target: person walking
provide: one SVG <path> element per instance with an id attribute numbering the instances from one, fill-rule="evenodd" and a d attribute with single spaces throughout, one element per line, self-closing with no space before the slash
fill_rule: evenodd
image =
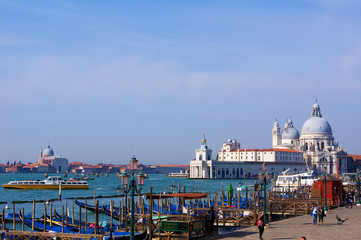
<path id="1" fill-rule="evenodd" d="M 313 224 L 316 225 L 317 225 L 317 217 L 318 207 L 315 205 L 313 205 L 313 207 L 311 211 L 311 215 L 313 218 Z"/>
<path id="2" fill-rule="evenodd" d="M 321 225 L 322 224 L 323 226 L 323 218 L 326 216 L 324 210 L 320 205 L 318 208 L 318 221 L 319 223 L 317 224 Z"/>
<path id="3" fill-rule="evenodd" d="M 351 210 L 353 208 L 353 204 L 352 206 L 353 202 L 353 197 L 351 191 L 348 195 L 349 202 Z"/>
<path id="4" fill-rule="evenodd" d="M 259 230 L 259 239 L 262 240 L 263 240 L 262 236 L 264 231 L 265 225 L 265 219 L 263 213 L 260 213 L 257 221 L 257 225 Z"/>
<path id="5" fill-rule="evenodd" d="M 345 195 L 345 208 L 349 208 L 349 200 L 347 192 Z"/>

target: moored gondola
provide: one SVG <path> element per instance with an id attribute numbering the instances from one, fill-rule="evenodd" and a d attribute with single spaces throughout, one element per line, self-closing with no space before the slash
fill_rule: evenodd
<path id="1" fill-rule="evenodd" d="M 77 200 L 76 200 L 73 202 L 77 205 L 87 209 L 88 210 L 94 212 L 96 211 L 96 207 L 94 205 L 86 204 L 82 202 L 80 202 Z M 103 212 L 103 208 L 101 207 L 99 207 L 98 210 L 99 214 L 101 212 Z"/>

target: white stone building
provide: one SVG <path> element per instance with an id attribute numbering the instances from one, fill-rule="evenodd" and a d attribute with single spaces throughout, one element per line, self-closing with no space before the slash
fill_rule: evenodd
<path id="1" fill-rule="evenodd" d="M 196 158 L 190 161 L 190 178 L 235 178 L 256 177 L 262 169 L 262 164 L 266 162 L 270 173 L 276 175 L 289 168 L 295 172 L 306 170 L 306 164 L 320 175 L 324 170 L 331 174 L 342 173 L 347 172 L 347 154 L 338 143 L 334 141 L 330 124 L 322 117 L 319 105 L 316 102 L 312 108 L 311 117 L 304 123 L 300 134 L 294 126 L 291 118 L 288 119 L 282 132 L 277 121 L 274 122 L 272 133 L 272 149 L 241 149 L 240 143 L 231 139 L 224 143 L 215 160 L 212 160 L 212 151 L 206 144 L 206 140 L 204 137 L 200 149 L 195 150 L 196 154 Z"/>
<path id="2" fill-rule="evenodd" d="M 216 160 L 211 160 L 212 149 L 211 151 L 206 144 L 206 140 L 203 138 L 201 148 L 196 150 L 196 158 L 190 161 L 190 178 L 246 178 L 257 177 L 258 173 L 262 170 L 262 165 L 265 161 L 268 166 L 268 172 L 271 174 L 276 175 L 289 168 L 294 172 L 298 172 L 306 169 L 306 166 L 303 160 L 302 152 L 291 149 L 241 149 L 239 143 L 235 140 L 230 139 L 225 143 L 223 145 L 222 150 L 218 152 L 218 156 Z"/>

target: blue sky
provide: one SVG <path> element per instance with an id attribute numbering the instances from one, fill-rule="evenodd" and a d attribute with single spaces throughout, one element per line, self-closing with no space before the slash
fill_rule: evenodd
<path id="1" fill-rule="evenodd" d="M 282 127 L 290 115 L 298 131 L 310 116 L 312 105 L 317 97 L 324 117 L 331 125 L 335 139 L 351 154 L 361 154 L 360 127 L 361 107 L 361 3 L 357 1 L 194 1 L 0 1 L 0 162 L 14 161 L 31 162 L 36 161 L 40 148 L 50 143 L 56 154 L 65 156 L 71 161 L 94 163 L 106 162 L 124 165 L 134 154 L 143 164 L 187 164 L 194 156 L 194 150 L 201 144 L 202 134 L 206 134 L 208 144 L 216 153 L 227 138 L 236 138 L 244 148 L 271 148 L 273 122 L 277 117 Z"/>

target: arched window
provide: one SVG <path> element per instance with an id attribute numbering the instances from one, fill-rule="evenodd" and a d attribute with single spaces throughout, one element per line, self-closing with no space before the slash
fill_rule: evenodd
<path id="1" fill-rule="evenodd" d="M 305 149 L 307 152 L 308 148 L 308 143 L 306 141 L 305 145 Z"/>
<path id="2" fill-rule="evenodd" d="M 199 160 L 202 160 L 202 155 L 199 155 Z"/>
<path id="3" fill-rule="evenodd" d="M 324 150 L 324 142 L 321 142 L 321 150 Z"/>

